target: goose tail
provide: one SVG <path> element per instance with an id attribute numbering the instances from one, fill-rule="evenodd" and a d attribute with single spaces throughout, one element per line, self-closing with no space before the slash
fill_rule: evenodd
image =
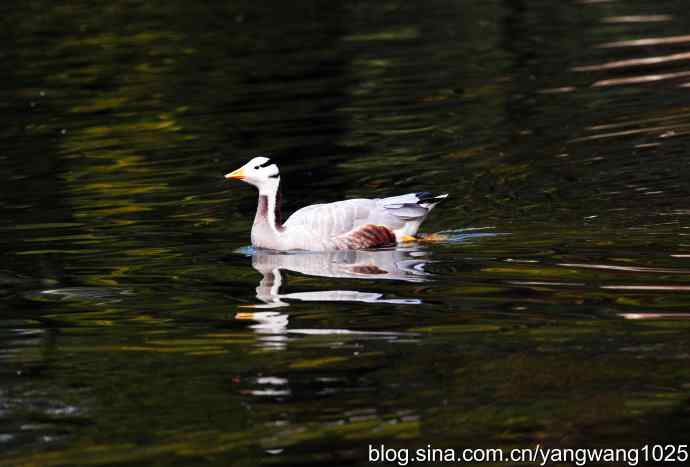
<path id="1" fill-rule="evenodd" d="M 448 194 L 446 193 L 438 195 L 435 195 L 429 192 L 420 192 L 414 194 L 418 199 L 417 204 L 428 209 L 432 208 L 437 204 L 444 200 L 448 197 Z"/>

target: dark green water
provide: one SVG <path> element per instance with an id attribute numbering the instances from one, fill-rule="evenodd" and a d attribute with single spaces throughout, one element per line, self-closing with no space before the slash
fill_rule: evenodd
<path id="1" fill-rule="evenodd" d="M 690 139 L 690 13 L 684 0 L 595 1 L 255 2 L 34 2 L 2 3 L 0 134 L 0 466 L 113 465 L 366 465 L 368 444 L 417 448 L 534 447 L 641 447 L 647 443 L 687 443 L 690 426 Z M 248 186 L 226 183 L 221 176 L 258 154 L 270 154 L 280 161 L 288 212 L 309 203 L 431 190 L 452 195 L 425 223 L 426 232 L 456 230 L 454 242 L 354 254 L 253 255 L 247 247 L 256 194 Z"/>

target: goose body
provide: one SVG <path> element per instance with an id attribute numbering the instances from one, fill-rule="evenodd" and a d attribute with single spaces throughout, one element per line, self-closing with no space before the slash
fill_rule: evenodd
<path id="1" fill-rule="evenodd" d="M 447 194 L 435 196 L 427 192 L 414 193 L 379 199 L 354 199 L 324 204 L 311 205 L 297 210 L 283 224 L 281 212 L 280 179 L 278 167 L 265 157 L 256 157 L 240 168 L 226 175 L 226 179 L 238 179 L 256 186 L 259 192 L 258 205 L 251 233 L 252 246 L 275 250 L 303 250 L 320 251 L 365 249 L 392 245 L 398 242 L 413 240 L 422 222 L 437 203 L 446 198 Z"/>

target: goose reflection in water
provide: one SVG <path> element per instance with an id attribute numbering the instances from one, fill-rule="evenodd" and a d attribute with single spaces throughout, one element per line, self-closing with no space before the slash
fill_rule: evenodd
<path id="1" fill-rule="evenodd" d="M 284 299 L 304 301 L 350 301 L 374 303 L 415 304 L 422 303 L 417 299 L 383 299 L 383 294 L 348 290 L 332 290 L 309 292 L 281 293 L 281 288 L 285 283 L 282 271 L 293 271 L 304 275 L 333 278 L 381 280 L 397 280 L 411 282 L 425 282 L 430 275 L 424 271 L 425 259 L 425 252 L 421 250 L 407 249 L 394 249 L 389 250 L 338 251 L 325 253 L 303 252 L 288 254 L 266 251 L 256 251 L 252 256 L 252 266 L 263 276 L 256 290 L 258 299 L 264 304 L 254 306 L 260 308 L 268 308 L 288 306 Z"/>
<path id="2" fill-rule="evenodd" d="M 313 302 L 347 302 L 382 303 L 400 305 L 423 303 L 419 298 L 386 298 L 383 293 L 341 289 L 290 293 L 284 290 L 288 271 L 309 276 L 350 279 L 362 279 L 375 281 L 394 280 L 417 283 L 429 281 L 431 275 L 423 269 L 428 262 L 426 251 L 413 247 L 385 250 L 352 250 L 328 252 L 303 252 L 283 253 L 265 250 L 246 251 L 252 256 L 252 265 L 262 276 L 256 291 L 256 296 L 260 304 L 244 306 L 253 309 L 269 309 L 289 306 L 289 301 Z M 383 332 L 363 332 L 340 329 L 288 329 L 288 314 L 275 311 L 237 312 L 235 318 L 241 320 L 250 320 L 256 322 L 250 327 L 259 333 L 273 335 L 271 341 L 273 346 L 281 347 L 281 337 L 276 335 L 289 333 L 306 334 L 353 334 L 384 337 L 399 336 L 401 333 Z"/>

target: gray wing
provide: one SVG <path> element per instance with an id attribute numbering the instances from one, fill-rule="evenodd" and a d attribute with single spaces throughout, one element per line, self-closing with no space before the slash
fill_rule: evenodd
<path id="1" fill-rule="evenodd" d="M 420 192 L 418 193 L 413 193 L 377 200 L 379 205 L 385 210 L 387 214 L 394 216 L 407 222 L 413 221 L 421 223 L 428 214 L 433 208 L 437 204 L 448 196 L 448 194 L 436 195 L 426 192 Z"/>
<path id="2" fill-rule="evenodd" d="M 376 200 L 364 199 L 354 199 L 332 203 L 312 205 L 300 209 L 290 216 L 284 223 L 285 227 L 303 226 L 312 231 L 318 232 L 319 236 L 326 238 L 336 236 L 348 232 L 357 227 L 367 223 L 377 209 Z"/>
<path id="3" fill-rule="evenodd" d="M 325 204 L 320 204 L 308 206 L 297 211 L 287 219 L 284 226 L 303 226 L 317 232 L 322 238 L 340 235 L 366 224 L 372 224 L 385 226 L 394 231 L 400 229 L 410 222 L 417 224 L 421 223 L 432 208 L 447 195 L 434 196 L 428 193 L 413 193 L 404 195 L 380 199 L 355 199 Z"/>
<path id="4" fill-rule="evenodd" d="M 420 198 L 415 194 L 407 194 L 378 200 L 378 204 L 384 211 L 394 216 L 407 221 L 412 220 L 422 219 L 428 214 L 429 210 L 428 208 L 419 204 Z"/>

